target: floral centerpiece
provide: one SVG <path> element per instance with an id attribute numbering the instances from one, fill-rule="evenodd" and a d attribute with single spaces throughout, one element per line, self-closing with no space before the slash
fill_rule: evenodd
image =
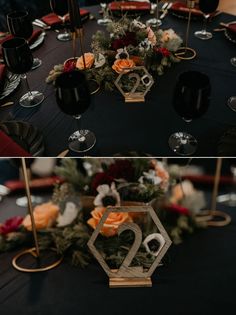
<path id="1" fill-rule="evenodd" d="M 34 208 L 34 215 L 40 248 L 55 247 L 58 253 L 62 254 L 75 265 L 85 266 L 93 259 L 87 247 L 88 241 L 108 206 L 133 205 L 137 206 L 147 204 L 152 206 L 175 244 L 182 242 L 185 236 L 195 231 L 200 226 L 195 217 L 196 213 L 206 205 L 203 193 L 196 190 L 190 181 L 185 181 L 180 185 L 168 170 L 163 163 L 155 159 L 146 158 L 140 159 L 125 158 L 127 159 L 78 159 L 62 159 L 61 164 L 55 168 L 55 173 L 63 178 L 63 182 L 55 186 L 54 191 L 49 201 Z M 158 232 L 148 216 L 142 213 L 110 213 L 96 241 L 96 246 L 112 267 L 117 268 L 123 260 L 133 242 L 133 235 L 130 230 L 118 236 L 117 233 L 120 225 L 126 222 L 134 222 L 141 225 L 144 237 Z M 28 214 L 23 218 L 19 217 L 11 218 L 0 225 L 0 252 L 8 251 L 19 246 L 32 246 L 33 242 L 31 221 Z M 133 262 L 139 265 L 151 266 L 155 258 L 142 243 Z M 90 199 L 86 205 L 86 198 Z"/>
<path id="2" fill-rule="evenodd" d="M 115 87 L 114 82 L 118 74 L 128 72 L 137 66 L 145 66 L 147 70 L 153 74 L 162 75 L 166 68 L 170 67 L 173 63 L 179 62 L 179 58 L 175 57 L 175 53 L 182 44 L 182 39 L 175 33 L 173 29 L 161 30 L 153 31 L 151 27 L 144 24 L 138 19 L 131 20 L 127 16 L 123 16 L 120 20 L 111 22 L 107 27 L 107 32 L 98 31 L 93 35 L 91 45 L 92 52 L 86 53 L 84 56 L 87 75 L 89 79 L 95 79 L 99 85 L 103 84 L 106 90 L 113 90 Z M 62 65 L 57 65 L 50 73 L 47 82 L 52 82 L 58 74 L 64 71 L 69 71 L 73 69 L 84 70 L 84 65 L 82 57 L 79 57 L 77 62 L 69 61 Z"/>

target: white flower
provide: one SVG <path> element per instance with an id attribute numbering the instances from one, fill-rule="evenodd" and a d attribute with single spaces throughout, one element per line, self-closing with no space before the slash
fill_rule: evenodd
<path id="1" fill-rule="evenodd" d="M 146 39 L 142 41 L 139 45 L 139 48 L 140 52 L 147 51 L 151 49 L 153 45 L 152 44 L 147 37 Z"/>
<path id="2" fill-rule="evenodd" d="M 95 60 L 94 64 L 95 68 L 97 68 L 101 67 L 105 64 L 106 60 L 105 56 L 103 54 L 99 53 L 95 58 Z"/>
<path id="3" fill-rule="evenodd" d="M 107 185 L 108 184 L 101 185 L 97 187 L 98 194 L 95 199 L 94 201 L 94 205 L 97 207 L 115 206 L 119 206 L 120 204 L 120 196 L 117 190 L 116 191 L 115 183 L 112 183 L 111 186 Z"/>
<path id="4" fill-rule="evenodd" d="M 140 177 L 139 180 L 140 183 L 143 184 L 146 182 L 149 182 L 155 185 L 159 185 L 162 181 L 162 179 L 156 175 L 156 174 L 155 170 L 150 170 L 147 172 L 143 172 L 143 176 Z"/>
<path id="5" fill-rule="evenodd" d="M 67 202 L 65 208 L 65 209 L 63 214 L 58 216 L 57 221 L 57 226 L 59 227 L 63 227 L 68 225 L 72 223 L 76 218 L 78 214 L 79 210 L 79 208 L 72 202 Z"/>
<path id="6" fill-rule="evenodd" d="M 117 53 L 115 57 L 117 59 L 129 59 L 129 55 L 126 46 L 125 48 L 121 48 L 117 50 Z"/>
<path id="7" fill-rule="evenodd" d="M 136 19 L 135 18 L 132 22 L 132 26 L 139 29 L 145 29 L 146 27 L 147 26 L 138 20 Z"/>

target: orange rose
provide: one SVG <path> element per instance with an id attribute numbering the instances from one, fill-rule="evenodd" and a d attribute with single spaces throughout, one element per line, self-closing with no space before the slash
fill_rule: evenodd
<path id="1" fill-rule="evenodd" d="M 162 179 L 162 181 L 161 185 L 163 189 L 166 189 L 168 185 L 169 179 L 169 174 L 165 168 L 164 168 L 162 163 L 161 163 L 156 160 L 151 160 L 151 165 L 154 167 L 156 175 L 157 176 Z"/>
<path id="2" fill-rule="evenodd" d="M 49 202 L 36 206 L 33 213 L 35 221 L 36 229 L 39 230 L 52 226 L 56 219 L 59 213 L 59 207 L 51 202 Z M 23 225 L 27 230 L 31 231 L 32 227 L 30 215 L 27 215 L 23 221 Z"/>
<path id="3" fill-rule="evenodd" d="M 135 67 L 135 64 L 133 60 L 129 59 L 119 59 L 115 61 L 112 67 L 112 69 L 116 71 L 116 72 L 120 74 L 121 73 L 128 73 L 131 69 Z"/>
<path id="4" fill-rule="evenodd" d="M 94 54 L 90 53 L 85 53 L 84 56 L 85 61 L 86 69 L 90 69 L 93 65 L 95 60 Z M 81 70 L 85 69 L 84 68 L 84 63 L 83 56 L 82 56 L 78 58 L 76 63 L 76 67 Z"/>
<path id="5" fill-rule="evenodd" d="M 101 230 L 100 231 L 101 234 L 105 236 L 110 237 L 116 235 L 118 230 L 119 226 L 125 222 L 132 222 L 132 220 L 128 213 L 122 212 L 112 212 L 114 213 L 110 213 Z M 107 208 L 100 207 L 96 207 L 91 213 L 92 217 L 86 222 L 95 230 L 102 217 L 106 209 Z"/>

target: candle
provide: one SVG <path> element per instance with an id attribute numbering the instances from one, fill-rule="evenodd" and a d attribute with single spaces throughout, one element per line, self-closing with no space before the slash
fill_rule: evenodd
<path id="1" fill-rule="evenodd" d="M 82 27 L 82 22 L 81 18 L 79 5 L 76 0 L 68 0 L 68 8 L 70 19 L 72 33 L 76 31 L 76 29 L 81 29 Z"/>

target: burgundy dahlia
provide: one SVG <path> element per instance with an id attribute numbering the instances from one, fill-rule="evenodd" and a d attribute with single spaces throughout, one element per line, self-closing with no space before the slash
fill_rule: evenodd
<path id="1" fill-rule="evenodd" d="M 97 187 L 104 184 L 112 185 L 110 184 L 114 181 L 114 177 L 113 177 L 108 174 L 104 172 L 100 172 L 96 174 L 95 175 L 92 181 L 91 186 L 93 194 L 97 195 Z"/>
<path id="2" fill-rule="evenodd" d="M 15 232 L 19 227 L 21 224 L 23 220 L 23 218 L 18 216 L 14 217 L 13 217 L 5 221 L 4 224 L 0 225 L 0 234 L 5 235 L 11 232 Z"/>
<path id="3" fill-rule="evenodd" d="M 134 179 L 134 169 L 131 162 L 129 160 L 125 160 L 119 159 L 115 161 L 115 163 L 110 165 L 108 169 L 107 174 L 116 179 L 124 179 L 128 181 L 133 181 Z"/>
<path id="4" fill-rule="evenodd" d="M 184 215 L 189 216 L 190 214 L 189 209 L 186 208 L 176 204 L 172 204 L 170 205 L 165 207 L 165 208 L 167 211 L 176 213 L 180 215 Z"/>
<path id="5" fill-rule="evenodd" d="M 111 49 L 116 51 L 117 50 L 121 48 L 127 47 L 128 45 L 137 46 L 136 34 L 133 32 L 128 32 L 122 37 L 114 40 L 111 45 Z"/>

